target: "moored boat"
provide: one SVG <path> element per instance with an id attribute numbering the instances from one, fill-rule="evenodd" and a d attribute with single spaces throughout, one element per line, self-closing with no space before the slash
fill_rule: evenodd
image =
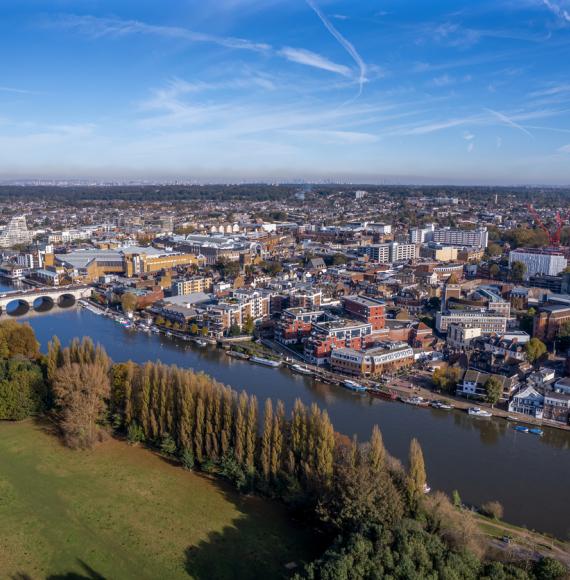
<path id="1" fill-rule="evenodd" d="M 276 368 L 277 367 L 281 366 L 281 361 L 277 361 L 263 358 L 262 357 L 252 356 L 249 360 L 252 362 L 262 365 Z"/>
<path id="2" fill-rule="evenodd" d="M 312 375 L 314 374 L 312 370 L 307 367 L 304 366 L 299 364 L 294 364 L 289 368 L 295 372 L 300 374 L 307 375 Z"/>
<path id="3" fill-rule="evenodd" d="M 367 387 L 358 383 L 354 381 L 350 380 L 346 379 L 348 380 L 345 380 L 341 383 L 344 387 L 357 392 L 363 392 L 367 391 Z"/>
<path id="4" fill-rule="evenodd" d="M 483 417 L 487 418 L 488 417 L 492 417 L 492 413 L 489 412 L 478 407 L 470 407 L 467 411 L 470 416 Z"/>
<path id="5" fill-rule="evenodd" d="M 538 428 L 530 428 L 529 431 L 529 433 L 536 435 L 541 436 L 545 433 L 544 432 L 542 429 Z"/>
<path id="6" fill-rule="evenodd" d="M 397 393 L 385 389 L 377 387 L 373 387 L 375 388 L 368 389 L 368 393 L 372 396 L 388 400 L 397 400 Z"/>
<path id="7" fill-rule="evenodd" d="M 228 351 L 224 351 L 226 355 L 231 357 L 240 359 L 247 360 L 249 359 L 249 355 L 239 352 L 231 350 L 226 350 Z"/>
<path id="8" fill-rule="evenodd" d="M 529 428 L 521 425 L 516 425 L 515 427 L 514 425 L 514 430 L 520 432 L 527 433 L 529 432 Z"/>
<path id="9" fill-rule="evenodd" d="M 413 396 L 411 397 L 400 397 L 400 401 L 406 404 L 409 404 L 414 406 L 423 407 L 427 407 L 430 403 L 422 397 L 420 396 Z"/>

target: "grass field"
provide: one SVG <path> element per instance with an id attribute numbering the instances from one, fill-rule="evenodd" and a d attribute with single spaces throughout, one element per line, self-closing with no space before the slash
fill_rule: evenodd
<path id="1" fill-rule="evenodd" d="M 0 578 L 106 578 L 110 579 L 231 578 L 280 578 L 286 573 L 285 564 L 314 556 L 312 536 L 294 526 L 280 506 L 257 498 L 244 498 L 217 482 L 182 470 L 149 451 L 111 439 L 92 452 L 69 451 L 42 425 L 28 421 L 20 423 L 0 423 Z"/>

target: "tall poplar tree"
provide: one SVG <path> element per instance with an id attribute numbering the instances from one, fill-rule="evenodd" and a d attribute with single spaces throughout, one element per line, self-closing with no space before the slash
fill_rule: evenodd
<path id="1" fill-rule="evenodd" d="M 271 465 L 273 430 L 273 408 L 271 399 L 268 398 L 265 403 L 264 416 L 264 425 L 261 443 L 260 456 L 260 462 L 263 475 L 266 481 L 270 479 L 271 471 Z"/>

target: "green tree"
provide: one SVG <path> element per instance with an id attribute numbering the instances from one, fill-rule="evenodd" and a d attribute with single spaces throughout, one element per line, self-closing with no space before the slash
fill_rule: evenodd
<path id="1" fill-rule="evenodd" d="M 281 469 L 281 465 L 283 450 L 283 436 L 285 410 L 283 402 L 279 400 L 276 405 L 276 409 L 273 420 L 270 466 L 270 471 L 273 478 L 277 476 Z"/>
<path id="2" fill-rule="evenodd" d="M 502 250 L 501 246 L 495 243 L 490 243 L 487 248 L 487 254 L 492 257 L 500 256 L 502 254 Z"/>
<path id="3" fill-rule="evenodd" d="M 40 367 L 36 364 L 26 359 L 17 358 L 0 361 L 0 420 L 19 421 L 44 410 L 47 404 L 47 390 Z"/>
<path id="4" fill-rule="evenodd" d="M 562 580 L 568 577 L 568 569 L 561 562 L 549 557 L 542 557 L 536 564 L 534 568 L 534 573 L 537 580 Z"/>
<path id="5" fill-rule="evenodd" d="M 452 495 L 452 500 L 454 507 L 459 508 L 463 507 L 462 506 L 462 501 L 458 490 L 453 490 Z"/>
<path id="6" fill-rule="evenodd" d="M 385 466 L 386 451 L 383 442 L 380 430 L 378 426 L 374 425 L 370 441 L 368 453 L 368 461 L 371 472 L 377 476 L 382 472 Z"/>
<path id="7" fill-rule="evenodd" d="M 514 261 L 511 266 L 511 274 L 514 281 L 520 281 L 524 280 L 527 269 L 527 265 L 522 262 L 518 261 Z"/>
<path id="8" fill-rule="evenodd" d="M 407 491 L 409 504 L 412 511 L 416 511 L 425 493 L 426 485 L 426 475 L 425 466 L 422 449 L 417 439 L 413 438 L 410 445 L 409 456 L 409 469 L 407 479 Z"/>
<path id="9" fill-rule="evenodd" d="M 135 294 L 131 292 L 123 292 L 121 299 L 121 305 L 123 312 L 127 313 L 132 312 L 136 309 L 137 305 L 137 298 Z"/>
<path id="10" fill-rule="evenodd" d="M 499 276 L 500 272 L 500 267 L 498 264 L 494 263 L 490 265 L 489 269 L 489 273 L 492 278 L 496 278 Z"/>
<path id="11" fill-rule="evenodd" d="M 273 408 L 271 400 L 268 398 L 265 403 L 264 416 L 264 425 L 261 442 L 260 455 L 260 461 L 262 473 L 266 480 L 270 480 L 271 468 L 272 440 L 273 424 Z"/>
<path id="12" fill-rule="evenodd" d="M 494 406 L 501 398 L 503 392 L 503 388 L 502 383 L 498 377 L 494 376 L 490 376 L 485 383 L 484 387 L 486 394 L 485 398 L 486 402 Z"/>
<path id="13" fill-rule="evenodd" d="M 540 360 L 547 351 L 546 345 L 538 338 L 532 338 L 525 344 L 525 351 L 529 362 L 534 363 Z"/>
<path id="14" fill-rule="evenodd" d="M 32 328 L 28 323 L 21 324 L 14 320 L 5 320 L 0 323 L 0 355 L 4 357 L 11 357 L 20 356 L 31 359 L 36 359 L 40 357 L 39 346 Z"/>
<path id="15" fill-rule="evenodd" d="M 245 319 L 245 320 L 242 327 L 243 333 L 251 335 L 253 334 L 255 328 L 255 324 L 253 319 L 252 317 L 248 315 Z"/>

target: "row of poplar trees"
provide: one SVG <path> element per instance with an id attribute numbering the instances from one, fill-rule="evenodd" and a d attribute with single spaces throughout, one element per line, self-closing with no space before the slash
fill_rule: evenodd
<path id="1" fill-rule="evenodd" d="M 48 374 L 54 394 L 55 406 L 67 442 L 71 447 L 88 448 L 101 439 L 95 430 L 103 431 L 109 425 L 133 439 L 158 447 L 169 440 L 171 454 L 187 458 L 199 465 L 216 464 L 230 459 L 248 475 L 257 474 L 267 482 L 276 482 L 281 475 L 292 476 L 310 486 L 318 487 L 331 481 L 333 473 L 335 433 L 327 412 L 313 405 L 309 408 L 297 399 L 290 416 L 287 420 L 283 403 L 267 400 L 261 417 L 257 398 L 244 392 L 237 393 L 206 375 L 156 362 L 141 365 L 130 362 L 113 364 L 100 346 L 95 347 L 89 338 L 73 342 L 64 350 L 55 337 L 49 345 L 47 359 Z"/>

